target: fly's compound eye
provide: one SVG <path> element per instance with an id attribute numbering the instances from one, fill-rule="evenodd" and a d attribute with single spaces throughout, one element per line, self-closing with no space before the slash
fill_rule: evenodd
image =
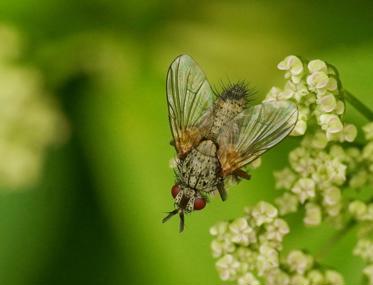
<path id="1" fill-rule="evenodd" d="M 177 184 L 176 184 L 172 187 L 171 192 L 172 195 L 174 199 L 180 191 L 181 190 L 179 185 Z"/>
<path id="2" fill-rule="evenodd" d="M 199 210 L 203 209 L 206 205 L 206 200 L 202 198 L 196 198 L 194 202 L 194 210 Z"/>

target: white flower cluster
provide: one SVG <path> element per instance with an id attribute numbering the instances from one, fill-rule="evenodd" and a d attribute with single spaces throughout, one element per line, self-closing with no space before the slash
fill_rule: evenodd
<path id="1" fill-rule="evenodd" d="M 303 60 L 298 57 L 290 55 L 277 65 L 279 69 L 285 71 L 286 84 L 282 90 L 274 86 L 266 97 L 266 101 L 277 100 L 288 100 L 293 102 L 298 106 L 299 114 L 298 122 L 293 132 L 294 135 L 304 135 L 311 124 L 315 127 L 302 140 L 301 146 L 292 151 L 289 156 L 290 167 L 274 173 L 276 180 L 276 188 L 288 190 L 275 200 L 281 215 L 296 212 L 300 204 L 305 204 L 305 211 L 304 224 L 312 226 L 319 225 L 324 217 L 328 217 L 332 220 L 338 221 L 343 208 L 341 188 L 347 185 L 353 188 L 360 188 L 368 184 L 373 184 L 373 122 L 362 128 L 368 142 L 363 148 L 353 147 L 342 148 L 339 144 L 343 142 L 353 142 L 357 135 L 357 128 L 351 124 L 344 124 L 341 119 L 344 112 L 343 90 L 335 68 L 321 60 Z"/>
<path id="2" fill-rule="evenodd" d="M 280 100 L 288 100 L 294 102 L 298 107 L 299 114 L 298 121 L 291 135 L 304 135 L 309 125 L 315 122 L 323 131 L 328 141 L 345 141 L 352 142 L 355 138 L 357 134 L 357 130 L 355 126 L 351 124 L 343 124 L 341 119 L 345 109 L 345 104 L 343 98 L 343 91 L 335 68 L 323 61 L 318 59 L 309 61 L 303 60 L 296 56 L 290 55 L 278 64 L 278 69 L 285 71 L 285 79 L 287 80 L 283 88 L 273 87 L 267 95 L 265 101 Z"/>
<path id="3" fill-rule="evenodd" d="M 214 238 L 211 244 L 213 257 L 218 258 L 216 265 L 218 271 L 221 279 L 225 281 L 236 281 L 240 285 L 260 285 L 270 272 L 278 270 L 279 264 L 279 253 L 282 248 L 282 241 L 285 235 L 289 233 L 289 228 L 286 222 L 278 217 L 278 211 L 272 204 L 265 202 L 260 202 L 253 207 L 245 209 L 245 215 L 230 222 L 221 222 L 211 228 L 210 233 Z"/>
<path id="4" fill-rule="evenodd" d="M 321 266 L 315 264 L 313 257 L 307 254 L 300 250 L 294 250 L 289 252 L 287 256 L 282 260 L 280 266 L 281 268 L 270 277 L 270 282 L 265 283 L 268 285 L 278 285 L 282 284 L 289 285 L 297 285 L 301 284 L 308 285 L 344 285 L 344 278 L 337 271 L 321 268 Z"/>
<path id="5" fill-rule="evenodd" d="M 61 141 L 66 138 L 66 124 L 64 118 L 51 98 L 46 93 L 42 84 L 41 76 L 36 70 L 23 66 L 16 62 L 21 49 L 19 45 L 21 41 L 18 33 L 4 25 L 0 25 L 0 73 L 0 187 L 5 188 L 15 188 L 32 185 L 36 180 L 40 174 L 46 151 L 49 146 Z"/>
<path id="6" fill-rule="evenodd" d="M 287 256 L 281 257 L 282 243 L 284 236 L 289 233 L 289 228 L 286 222 L 278 217 L 278 211 L 273 205 L 262 201 L 257 204 L 253 207 L 245 209 L 245 215 L 230 222 L 221 222 L 217 224 L 210 229 L 210 233 L 214 238 L 211 244 L 212 254 L 217 260 L 216 265 L 220 278 L 224 281 L 233 281 L 239 285 L 300 285 L 344 285 L 343 277 L 335 271 L 322 269 L 316 266 L 313 257 L 299 250 L 293 250 Z"/>
<path id="7" fill-rule="evenodd" d="M 313 147 L 312 144 L 317 144 L 321 143 L 317 136 L 311 140 L 308 136 L 303 140 L 302 145 L 291 152 L 289 156 L 290 167 L 287 167 L 280 171 L 275 172 L 276 186 L 279 189 L 284 189 L 288 191 L 276 199 L 275 203 L 279 208 L 281 215 L 296 212 L 299 204 L 305 204 L 306 212 L 304 222 L 307 225 L 315 226 L 321 223 L 323 215 L 334 217 L 338 216 L 342 208 L 342 196 L 340 188 L 342 184 L 346 181 L 346 171 L 347 167 L 343 158 L 339 154 L 340 149 L 337 145 L 327 150 L 323 150 Z M 320 137 L 324 134 L 319 133 Z"/>
<path id="8" fill-rule="evenodd" d="M 353 252 L 354 254 L 355 255 L 360 257 L 365 261 L 373 264 L 373 240 L 370 240 L 366 238 L 364 239 L 360 239 L 356 245 Z"/>
<path id="9" fill-rule="evenodd" d="M 274 173 L 277 189 L 283 189 L 288 190 L 283 195 L 277 198 L 275 202 L 279 209 L 281 215 L 283 215 L 297 211 L 300 204 L 305 204 L 305 215 L 304 222 L 306 225 L 315 226 L 320 224 L 324 216 L 329 217 L 333 220 L 338 220 L 340 214 L 342 209 L 348 206 L 343 204 L 342 193 L 341 189 L 347 185 L 352 188 L 357 189 L 367 185 L 373 185 L 373 147 L 372 122 L 363 128 L 366 138 L 371 140 L 361 148 L 352 146 L 343 148 L 336 142 L 328 142 L 326 135 L 321 130 L 313 134 L 309 134 L 304 137 L 299 147 L 290 152 L 289 157 L 289 162 L 290 166 Z"/>

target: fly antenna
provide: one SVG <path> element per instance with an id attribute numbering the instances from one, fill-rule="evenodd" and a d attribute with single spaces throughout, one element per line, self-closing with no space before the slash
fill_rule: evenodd
<path id="1" fill-rule="evenodd" d="M 176 209 L 170 212 L 168 212 L 168 215 L 164 218 L 162 219 L 162 223 L 168 222 L 167 221 L 172 217 L 176 214 L 177 214 L 178 210 L 178 209 Z"/>

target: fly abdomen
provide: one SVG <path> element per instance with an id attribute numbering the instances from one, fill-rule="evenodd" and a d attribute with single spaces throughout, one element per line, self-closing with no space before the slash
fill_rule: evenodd
<path id="1" fill-rule="evenodd" d="M 219 98 L 215 103 L 213 109 L 213 122 L 212 126 L 210 130 L 210 136 L 216 138 L 219 133 L 221 128 L 234 118 L 237 115 L 245 109 L 248 102 L 249 91 L 244 83 L 238 83 L 229 86 L 225 89 L 224 89 Z"/>

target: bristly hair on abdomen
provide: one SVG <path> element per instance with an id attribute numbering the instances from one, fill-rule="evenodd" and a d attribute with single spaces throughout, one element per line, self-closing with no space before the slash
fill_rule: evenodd
<path id="1" fill-rule="evenodd" d="M 222 86 L 222 91 L 218 93 L 220 93 L 220 97 L 223 101 L 228 99 L 233 100 L 238 100 L 245 99 L 245 100 L 247 104 L 251 104 L 256 98 L 256 90 L 252 88 L 249 88 L 248 84 L 244 81 L 238 81 L 240 82 L 233 83 L 229 82 L 228 84 Z"/>

